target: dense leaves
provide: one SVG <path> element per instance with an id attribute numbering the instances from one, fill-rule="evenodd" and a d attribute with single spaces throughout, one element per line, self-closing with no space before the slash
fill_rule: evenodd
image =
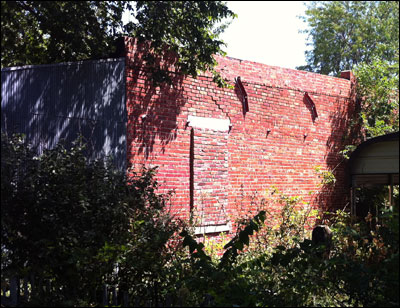
<path id="1" fill-rule="evenodd" d="M 136 286 L 149 287 L 147 276 L 162 273 L 161 269 L 168 261 L 173 254 L 167 254 L 167 241 L 172 238 L 178 227 L 171 219 L 166 208 L 168 197 L 156 194 L 157 184 L 153 179 L 154 170 L 145 170 L 134 178 L 128 179 L 124 173 L 116 170 L 111 165 L 101 160 L 89 161 L 84 157 L 85 152 L 83 144 L 77 141 L 68 152 L 61 144 L 38 157 L 25 145 L 22 137 L 8 138 L 2 135 L 1 168 L 1 213 L 2 273 L 7 277 L 28 277 L 36 282 L 30 302 L 39 305 L 87 305 L 101 302 L 101 293 L 104 283 L 129 283 L 130 289 Z M 45 291 L 40 287 L 41 281 L 51 284 L 51 288 Z M 115 271 L 117 267 L 120 271 L 116 277 Z"/>
<path id="2" fill-rule="evenodd" d="M 367 137 L 374 137 L 393 132 L 399 131 L 399 69 L 398 52 L 397 55 L 397 60 L 393 63 L 376 58 L 369 64 L 365 63 L 359 64 L 355 69 L 355 74 L 357 78 L 357 91 L 362 103 L 361 113 L 360 115 Z"/>
<path id="3" fill-rule="evenodd" d="M 214 72 L 214 80 L 220 84 L 223 82 L 221 78 L 213 69 L 216 64 L 213 54 L 225 54 L 222 49 L 224 43 L 218 39 L 220 35 L 228 24 L 227 22 L 230 18 L 235 17 L 235 14 L 219 1 L 138 1 L 136 5 L 137 14 L 136 15 L 137 23 L 128 25 L 128 29 L 131 25 L 133 36 L 142 41 L 150 41 L 154 53 L 149 55 L 150 63 L 158 55 L 164 53 L 166 47 L 177 54 L 178 62 L 175 64 L 178 70 L 184 74 L 196 77 L 199 72 L 209 70 Z"/>
<path id="4" fill-rule="evenodd" d="M 317 244 L 306 238 L 296 239 L 291 243 L 282 241 L 282 234 L 277 231 L 275 238 L 269 241 L 272 248 L 245 249 L 249 242 L 249 235 L 262 231 L 270 233 L 269 227 L 263 224 L 265 212 L 261 212 L 245 225 L 234 239 L 225 246 L 227 249 L 219 261 L 211 262 L 212 258 L 203 253 L 203 244 L 198 244 L 186 233 L 182 234 L 193 255 L 191 267 L 187 269 L 186 279 L 182 282 L 191 295 L 187 300 L 191 305 L 201 304 L 200 299 L 208 298 L 207 305 L 212 306 L 237 306 L 297 307 L 312 306 L 323 307 L 386 306 L 398 306 L 399 298 L 397 290 L 399 285 L 399 247 L 398 238 L 399 232 L 398 213 L 386 213 L 379 224 L 371 228 L 369 219 L 355 223 L 346 212 L 331 213 L 330 226 L 335 236 L 329 245 Z M 289 229 L 299 229 L 301 225 L 291 225 Z"/>
<path id="5" fill-rule="evenodd" d="M 361 123 L 364 130 L 361 135 L 370 138 L 399 130 L 399 1 L 323 1 L 321 2 L 311 2 L 308 6 L 303 19 L 309 26 L 304 32 L 308 34 L 310 50 L 306 51 L 306 57 L 307 65 L 297 68 L 315 72 L 337 76 L 343 71 L 348 70 L 354 71 L 357 81 L 357 95 L 361 105 L 358 119 L 353 124 Z"/>
<path id="6" fill-rule="evenodd" d="M 113 1 L 1 1 L 1 26 L 2 34 L 1 63 L 2 67 L 20 65 L 54 63 L 104 57 L 110 54 L 114 50 L 113 42 L 119 29 L 122 25 L 122 13 L 125 6 L 123 2 Z"/>
<path id="7" fill-rule="evenodd" d="M 172 306 L 399 306 L 399 233 L 398 204 L 394 212 L 384 212 L 377 222 L 370 214 L 363 221 L 355 221 L 345 212 L 331 213 L 327 222 L 334 233 L 330 245 L 317 244 L 309 239 L 310 232 L 305 229 L 306 222 L 314 212 L 307 209 L 299 198 L 273 194 L 281 205 L 281 213 L 268 213 L 268 203 L 262 203 L 266 208 L 253 217 L 240 220 L 237 233 L 224 247 L 220 255 L 212 256 L 208 254 L 206 245 L 191 235 L 191 228 L 174 221 L 167 212 L 168 196 L 157 194 L 157 183 L 153 180 L 155 170 L 146 170 L 130 179 L 102 161 L 87 161 L 84 155 L 84 146 L 77 141 L 70 151 L 60 145 L 38 157 L 25 145 L 22 137 L 7 138 L 3 135 L 1 157 L 1 192 L 2 282 L 11 276 L 30 277 L 32 292 L 27 302 L 21 301 L 19 305 L 60 306 L 92 306 L 101 303 L 104 284 L 117 285 L 120 294 L 128 294 L 128 304 L 147 306 L 150 302 L 162 305 L 167 298 Z"/>
<path id="8" fill-rule="evenodd" d="M 299 68 L 324 74 L 339 75 L 341 71 L 352 70 L 354 66 L 362 62 L 369 64 L 377 57 L 384 61 L 393 61 L 398 54 L 399 38 L 399 3 L 395 1 L 315 1 L 308 4 L 303 20 L 308 24 L 308 28 L 304 31 L 307 35 L 313 49 L 306 51 L 307 65 Z"/>
<path id="9" fill-rule="evenodd" d="M 147 51 L 146 60 L 154 68 L 155 59 L 169 50 L 174 52 L 177 57 L 175 67 L 180 73 L 196 77 L 199 72 L 208 70 L 213 73 L 215 82 L 221 85 L 225 84 L 221 77 L 213 68 L 216 64 L 213 54 L 224 54 L 222 49 L 224 45 L 219 36 L 235 15 L 225 4 L 219 1 L 11 1 L 2 1 L 1 6 L 2 49 L 1 54 L 1 67 L 29 64 L 40 64 L 108 57 L 115 52 L 114 40 L 124 35 L 136 37 L 141 42 L 150 42 L 151 46 Z M 157 67 L 153 72 L 153 78 L 156 82 L 171 81 L 168 68 Z M 122 15 L 125 10 L 133 21 L 123 24 Z"/>

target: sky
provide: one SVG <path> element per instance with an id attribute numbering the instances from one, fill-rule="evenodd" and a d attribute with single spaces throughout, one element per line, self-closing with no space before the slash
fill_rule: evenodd
<path id="1" fill-rule="evenodd" d="M 224 49 L 230 57 L 262 63 L 269 65 L 291 68 L 306 64 L 304 53 L 306 49 L 306 35 L 298 32 L 306 27 L 305 23 L 297 16 L 304 15 L 305 6 L 303 1 L 225 1 L 230 9 L 239 16 L 232 21 L 232 22 L 220 37 L 227 45 Z M 123 19 L 126 23 L 130 18 L 128 14 L 124 13 Z"/>
<path id="2" fill-rule="evenodd" d="M 230 57 L 258 62 L 270 65 L 291 68 L 306 64 L 304 53 L 306 49 L 306 39 L 307 35 L 298 31 L 306 27 L 305 23 L 296 16 L 304 15 L 305 7 L 302 1 L 227 1 L 227 5 L 232 11 L 238 15 L 220 37 L 228 45 L 224 49 Z"/>

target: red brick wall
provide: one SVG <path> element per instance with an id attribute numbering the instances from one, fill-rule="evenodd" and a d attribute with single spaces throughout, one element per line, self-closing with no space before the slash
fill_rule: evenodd
<path id="1" fill-rule="evenodd" d="M 217 56 L 218 69 L 231 85 L 235 85 L 235 78 L 240 76 L 248 97 L 249 112 L 244 113 L 239 89 L 222 89 L 213 84 L 211 76 L 206 74 L 195 79 L 188 77 L 176 76 L 173 86 L 154 87 L 148 79 L 140 59 L 140 53 L 132 46 L 132 42 L 127 38 L 127 60 L 128 152 L 129 165 L 138 170 L 142 164 L 149 166 L 159 166 L 158 177 L 161 192 L 175 191 L 172 201 L 173 211 L 181 217 L 188 218 L 191 212 L 197 213 L 203 223 L 223 224 L 242 209 L 251 212 L 252 202 L 264 196 L 266 190 L 274 186 L 287 195 L 299 195 L 316 207 L 344 207 L 347 201 L 345 165 L 339 152 L 343 147 L 354 109 L 353 84 L 350 80 L 230 58 Z M 194 116 L 229 120 L 231 125 L 230 131 L 223 131 L 194 127 L 187 123 L 189 115 Z M 334 187 L 320 187 L 320 180 L 315 171 L 315 166 L 321 166 L 325 170 L 335 169 L 337 181 Z M 318 118 L 313 118 L 311 105 L 305 98 L 306 91 L 316 106 Z M 309 191 L 318 191 L 310 196 Z"/>

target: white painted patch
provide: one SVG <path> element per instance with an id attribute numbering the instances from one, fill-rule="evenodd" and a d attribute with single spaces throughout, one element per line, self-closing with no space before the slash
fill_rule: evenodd
<path id="1" fill-rule="evenodd" d="M 230 121 L 229 119 L 223 119 L 211 118 L 201 117 L 189 115 L 188 118 L 188 125 L 192 127 L 207 129 L 210 129 L 220 131 L 229 131 Z"/>
<path id="2" fill-rule="evenodd" d="M 223 225 L 213 225 L 196 227 L 195 229 L 195 233 L 196 235 L 213 233 L 228 232 L 230 231 L 230 224 L 227 224 Z"/>

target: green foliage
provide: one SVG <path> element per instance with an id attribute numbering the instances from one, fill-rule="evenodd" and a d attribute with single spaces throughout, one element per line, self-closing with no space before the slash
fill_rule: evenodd
<path id="1" fill-rule="evenodd" d="M 324 185 L 332 185 L 336 183 L 336 178 L 333 173 L 332 171 L 322 170 L 322 168 L 321 166 L 317 166 L 314 168 L 319 178 L 320 176 L 321 180 L 321 184 Z"/>
<path id="2" fill-rule="evenodd" d="M 186 230 L 181 233 L 184 238 L 183 244 L 189 248 L 190 254 L 190 262 L 191 266 L 186 270 L 185 278 L 181 281 L 190 294 L 186 299 L 189 305 L 196 306 L 200 304 L 204 306 L 229 306 L 234 305 L 247 306 L 251 306 L 254 302 L 250 294 L 245 277 L 238 276 L 237 269 L 238 264 L 237 259 L 239 253 L 249 242 L 250 236 L 259 230 L 262 226 L 266 217 L 266 213 L 262 211 L 248 221 L 248 222 L 237 234 L 230 242 L 225 245 L 225 252 L 219 261 L 213 261 L 213 259 L 205 254 L 203 244 L 196 241 Z"/>
<path id="3" fill-rule="evenodd" d="M 242 251 L 245 245 L 249 245 L 250 240 L 250 236 L 254 233 L 259 231 L 263 225 L 266 217 L 266 211 L 260 211 L 254 218 L 249 220 L 241 231 L 240 228 L 238 234 L 228 243 L 224 247 L 226 250 L 222 257 L 220 261 L 219 267 L 224 267 L 231 266 L 235 262 L 238 255 L 239 251 Z"/>
<path id="4" fill-rule="evenodd" d="M 282 205 L 282 209 L 277 218 L 262 209 L 255 217 L 240 220 L 237 234 L 224 247 L 224 252 L 220 258 L 209 257 L 204 253 L 204 244 L 198 244 L 188 232 L 181 233 L 184 238 L 184 243 L 192 254 L 191 258 L 193 266 L 188 268 L 185 276 L 191 277 L 182 281 L 191 295 L 187 300 L 191 305 L 205 304 L 204 299 L 209 298 L 207 306 L 246 306 L 265 305 L 255 290 L 255 286 L 264 287 L 268 278 L 263 271 L 263 262 L 271 258 L 275 250 L 284 247 L 292 247 L 301 239 L 304 232 L 304 217 L 308 215 L 296 209 L 300 198 L 284 196 L 274 189 L 278 202 Z M 271 225 L 264 223 L 268 220 Z M 261 276 L 263 280 L 258 281 Z"/>
<path id="5" fill-rule="evenodd" d="M 178 229 L 179 225 L 173 222 L 166 209 L 167 196 L 156 194 L 157 183 L 153 180 L 155 169 L 145 170 L 133 178 L 128 178 L 124 172 L 116 171 L 111 164 L 102 160 L 88 161 L 85 157 L 84 145 L 78 140 L 69 151 L 61 144 L 37 157 L 25 144 L 22 136 L 10 138 L 2 135 L 1 168 L 1 211 L 2 273 L 9 277 L 34 277 L 36 283 L 30 303 L 38 305 L 87 305 L 100 302 L 103 283 L 119 283 L 133 294 L 149 287 L 154 282 L 147 276 L 155 277 L 165 272 L 159 270 L 170 260 L 175 247 L 166 245 Z M 42 280 L 51 284 L 51 288 L 45 291 L 40 286 Z"/>
<path id="6" fill-rule="evenodd" d="M 173 68 L 180 73 L 197 77 L 199 73 L 209 70 L 213 75 L 214 81 L 220 86 L 227 86 L 226 82 L 214 68 L 216 64 L 213 54 L 225 54 L 222 49 L 225 45 L 218 37 L 229 24 L 229 20 L 236 16 L 223 2 L 217 1 L 2 1 L 1 6 L 2 49 L 1 62 L 2 67 L 29 64 L 42 64 L 81 60 L 91 58 L 104 58 L 115 52 L 114 40 L 124 35 L 134 36 L 141 42 L 150 42 L 151 48 L 146 51 L 145 57 L 154 83 L 170 82 L 172 77 L 171 68 L 156 64 L 158 58 L 168 50 L 173 52 L 177 58 Z M 123 24 L 121 16 L 125 9 L 135 21 Z"/>
<path id="7" fill-rule="evenodd" d="M 199 72 L 209 70 L 213 73 L 215 82 L 222 86 L 224 82 L 220 75 L 214 69 L 216 62 L 213 55 L 218 54 L 225 54 L 221 48 L 225 45 L 219 38 L 219 36 L 229 24 L 225 21 L 236 16 L 233 12 L 228 9 L 225 4 L 219 1 L 137 1 L 136 6 L 136 24 L 133 23 L 128 26 L 133 36 L 138 38 L 139 42 L 150 41 L 151 43 L 152 53 L 147 54 L 147 61 L 154 62 L 157 55 L 165 53 L 166 48 L 174 52 L 177 56 L 177 62 L 175 66 L 179 72 L 196 77 Z M 164 78 L 170 78 L 171 76 L 165 74 Z"/>
<path id="8" fill-rule="evenodd" d="M 255 217 L 240 220 L 237 233 L 225 246 L 221 258 L 209 256 L 206 247 L 191 235 L 188 227 L 172 220 L 167 211 L 168 196 L 156 194 L 158 184 L 154 181 L 155 169 L 146 170 L 130 179 L 103 161 L 87 161 L 84 155 L 84 145 L 78 140 L 69 151 L 60 145 L 38 157 L 26 146 L 22 136 L 2 137 L 1 166 L 1 197 L 2 277 L 33 276 L 36 282 L 29 302 L 20 305 L 59 306 L 92 306 L 100 303 L 103 284 L 118 285 L 119 291 L 128 293 L 132 304 L 146 305 L 149 300 L 170 298 L 172 305 L 189 306 L 399 306 L 399 224 L 398 209 L 394 212 L 384 211 L 377 222 L 370 214 L 363 221 L 356 221 L 343 211 L 329 213 L 327 223 L 333 232 L 332 245 L 314 244 L 306 227 L 309 217 L 317 214 L 297 197 L 286 196 L 273 189 L 266 205 L 280 205 L 281 211 L 276 215 L 262 209 Z"/>
<path id="9" fill-rule="evenodd" d="M 358 147 L 354 145 L 348 145 L 346 146 L 345 146 L 343 150 L 339 152 L 343 157 L 343 158 L 347 160 L 350 159 L 350 156 L 353 151 Z"/>
<path id="10" fill-rule="evenodd" d="M 1 1 L 1 28 L 2 32 L 1 51 L 1 67 L 32 64 L 41 64 L 83 60 L 89 58 L 95 58 L 104 57 L 112 53 L 114 48 L 113 43 L 118 30 L 122 25 L 122 13 L 126 4 L 118 1 Z"/>
<path id="11" fill-rule="evenodd" d="M 361 106 L 357 122 L 361 123 L 367 138 L 378 136 L 399 130 L 399 1 L 319 1 L 309 3 L 303 19 L 310 27 L 302 32 L 307 34 L 312 48 L 306 52 L 307 65 L 297 68 L 320 73 L 338 76 L 341 71 L 354 70 L 357 82 L 357 96 L 361 102 Z M 345 149 L 343 153 L 346 157 L 348 153 Z"/>
<path id="12" fill-rule="evenodd" d="M 337 76 L 344 70 L 352 70 L 354 66 L 360 63 L 370 64 L 376 57 L 384 61 L 393 61 L 398 54 L 399 38 L 399 3 L 395 1 L 315 1 L 309 3 L 303 19 L 310 27 L 302 32 L 307 33 L 313 49 L 306 51 L 307 66 L 297 68 L 315 72 Z"/>
<path id="13" fill-rule="evenodd" d="M 330 213 L 330 226 L 334 235 L 331 245 L 316 245 L 310 239 L 293 236 L 292 241 L 286 241 L 287 234 L 295 234 L 304 227 L 299 220 L 294 224 L 290 217 L 288 208 L 294 208 L 298 200 L 282 197 L 288 207 L 282 209 L 282 226 L 287 232 L 275 232 L 274 240 L 269 240 L 268 244 L 272 246 L 272 250 L 252 249 L 250 237 L 255 237 L 265 228 L 274 229 L 263 223 L 273 218 L 262 212 L 246 222 L 235 237 L 225 246 L 225 251 L 221 259 L 213 262 L 205 253 L 197 254 L 204 249 L 203 244 L 198 244 L 187 232 L 183 233 L 185 245 L 189 247 L 192 254 L 191 260 L 198 260 L 186 269 L 186 279 L 181 281 L 187 293 L 186 300 L 189 305 L 218 306 L 275 306 L 279 307 L 318 306 L 397 306 L 399 302 L 398 293 L 399 262 L 398 253 L 398 237 L 399 233 L 398 214 L 389 212 L 377 227 L 371 230 L 368 220 L 354 223 L 345 211 Z"/>
<path id="14" fill-rule="evenodd" d="M 357 78 L 357 94 L 362 100 L 361 117 L 366 133 L 367 138 L 374 137 L 397 131 L 399 130 L 399 72 L 398 49 L 395 62 L 387 61 L 378 58 L 374 58 L 371 63 L 361 63 L 355 67 L 354 73 Z"/>

